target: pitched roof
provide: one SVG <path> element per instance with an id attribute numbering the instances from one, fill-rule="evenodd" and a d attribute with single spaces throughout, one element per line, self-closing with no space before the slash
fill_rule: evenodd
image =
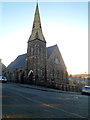
<path id="1" fill-rule="evenodd" d="M 25 66 L 25 61 L 27 54 L 24 54 L 20 55 L 12 62 L 5 68 L 5 72 L 6 71 L 13 69 L 20 68 L 24 68 Z M 48 59 L 51 55 L 54 49 L 57 45 L 55 45 L 53 46 L 47 47 L 47 57 Z"/>
<path id="2" fill-rule="evenodd" d="M 7 66 L 9 67 L 6 67 L 5 71 L 12 69 L 19 68 L 24 68 L 25 66 L 25 61 L 27 54 L 23 54 L 21 55 L 20 55 L 12 62 Z"/>
<path id="3" fill-rule="evenodd" d="M 47 47 L 47 57 L 48 59 L 51 55 L 53 51 L 57 45 L 52 45 L 54 46 Z"/>

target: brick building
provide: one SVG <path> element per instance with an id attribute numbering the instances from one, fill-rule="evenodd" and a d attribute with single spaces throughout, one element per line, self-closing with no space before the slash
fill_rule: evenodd
<path id="1" fill-rule="evenodd" d="M 25 83 L 36 84 L 51 82 L 58 83 L 56 84 L 64 83 L 68 83 L 68 75 L 66 67 L 64 61 L 57 45 L 49 46 L 51 47 L 46 47 L 46 41 L 43 34 L 42 29 L 40 18 L 39 9 L 37 4 L 35 13 L 33 25 L 31 34 L 28 41 L 27 53 L 22 55 L 20 55 L 11 63 L 10 64 L 4 71 L 4 73 L 7 77 L 9 81 Z"/>

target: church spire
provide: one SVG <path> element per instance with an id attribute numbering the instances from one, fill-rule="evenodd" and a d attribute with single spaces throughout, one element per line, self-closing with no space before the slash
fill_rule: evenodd
<path id="1" fill-rule="evenodd" d="M 37 1 L 36 9 L 34 17 L 34 20 L 32 30 L 31 37 L 30 35 L 29 41 L 37 39 L 44 41 L 45 41 L 42 31 L 42 29 L 41 24 L 39 10 L 38 3 Z"/>

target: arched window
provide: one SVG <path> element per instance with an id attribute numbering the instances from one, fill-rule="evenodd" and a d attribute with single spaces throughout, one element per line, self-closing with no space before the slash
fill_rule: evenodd
<path id="1" fill-rule="evenodd" d="M 55 63 L 58 64 L 59 64 L 59 59 L 57 58 L 55 58 Z"/>
<path id="2" fill-rule="evenodd" d="M 33 24 L 33 28 L 35 28 L 35 24 Z"/>
<path id="3" fill-rule="evenodd" d="M 43 56 L 43 48 L 41 46 L 41 56 Z"/>
<path id="4" fill-rule="evenodd" d="M 31 48 L 31 55 L 33 55 L 33 48 Z"/>
<path id="5" fill-rule="evenodd" d="M 40 23 L 40 27 L 41 29 L 41 25 Z"/>
<path id="6" fill-rule="evenodd" d="M 39 44 L 37 44 L 36 51 L 37 55 L 39 55 Z"/>

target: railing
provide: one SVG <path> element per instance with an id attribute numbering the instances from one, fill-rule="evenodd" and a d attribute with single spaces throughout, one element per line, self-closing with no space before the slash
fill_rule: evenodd
<path id="1" fill-rule="evenodd" d="M 63 90 L 64 91 L 68 91 L 77 92 L 81 92 L 82 88 L 82 86 L 76 86 L 75 84 L 75 86 L 67 84 L 59 84 L 61 85 L 56 85 L 56 89 Z"/>
<path id="2" fill-rule="evenodd" d="M 38 85 L 43 86 L 50 88 L 61 90 L 66 91 L 79 92 L 83 91 L 82 90 L 82 86 L 78 85 L 74 85 L 66 84 L 60 84 L 48 83 L 44 84 L 46 83 L 42 83 Z"/>

